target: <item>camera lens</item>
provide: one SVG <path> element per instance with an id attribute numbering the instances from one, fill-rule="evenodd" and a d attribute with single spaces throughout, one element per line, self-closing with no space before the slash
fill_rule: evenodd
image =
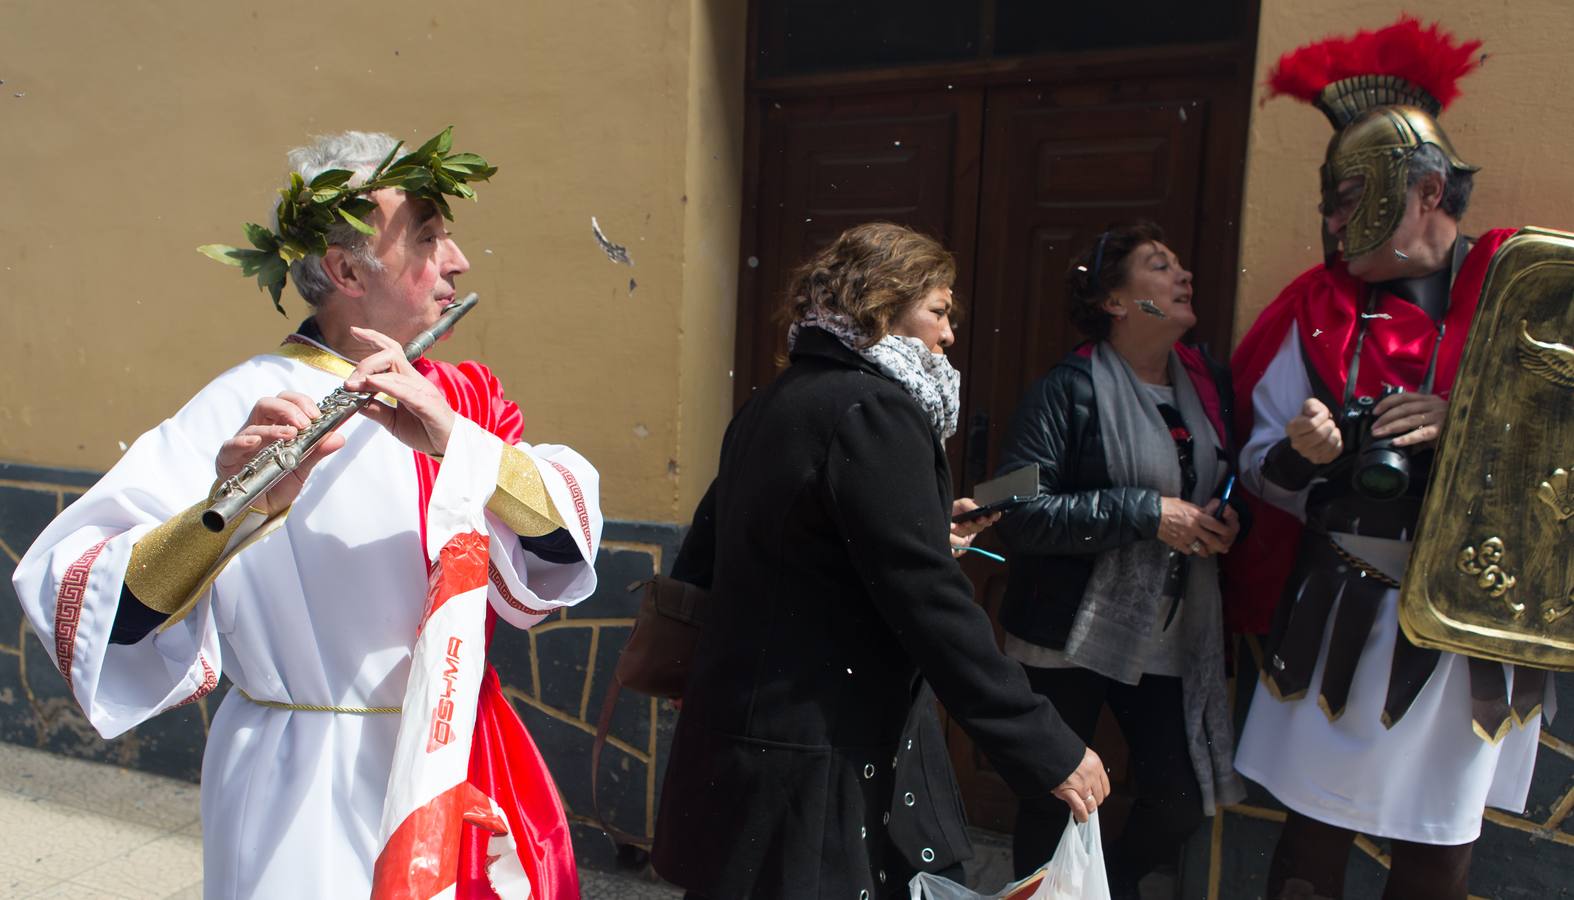
<path id="1" fill-rule="evenodd" d="M 1362 494 L 1374 500 L 1392 500 L 1404 494 L 1409 484 L 1408 463 L 1401 451 L 1390 448 L 1373 448 L 1360 456 L 1353 477 L 1356 489 Z"/>
<path id="2" fill-rule="evenodd" d="M 1409 461 L 1404 449 L 1393 446 L 1393 437 L 1374 437 L 1370 431 L 1376 419 L 1375 409 L 1378 400 L 1371 397 L 1358 397 L 1349 406 L 1350 429 L 1354 434 L 1357 452 L 1351 477 L 1353 486 L 1358 493 L 1373 500 L 1391 500 L 1402 496 L 1409 488 Z M 1384 385 L 1382 397 L 1405 392 L 1399 386 Z"/>

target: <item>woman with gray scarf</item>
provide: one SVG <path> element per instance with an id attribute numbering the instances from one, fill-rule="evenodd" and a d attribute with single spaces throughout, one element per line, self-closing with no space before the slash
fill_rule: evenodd
<path id="1" fill-rule="evenodd" d="M 1177 342 L 1195 323 L 1191 278 L 1151 222 L 1111 228 L 1087 247 L 1068 274 L 1071 319 L 1090 339 L 1026 392 L 1002 452 L 1001 472 L 1038 464 L 1042 495 L 1008 514 L 996 527 L 1014 554 L 1002 616 L 1008 654 L 1022 663 L 1034 690 L 1048 698 L 1076 732 L 1090 744 L 1103 706 L 1108 705 L 1127 742 L 1136 797 L 1124 831 L 1107 849 L 1108 872 L 1115 898 L 1136 897 L 1137 881 L 1158 866 L 1171 862 L 1204 816 L 1243 797 L 1243 784 L 1232 768 L 1233 745 L 1226 691 L 1217 556 L 1228 551 L 1240 531 L 1237 509 L 1218 497 L 1229 477 L 1230 444 L 1227 375 L 1198 349 Z M 1064 823 L 1064 810 L 1026 801 L 1019 808 L 1014 849 L 1018 876 L 1027 875 L 1051 855 Z"/>
<path id="2" fill-rule="evenodd" d="M 991 624 L 952 554 L 981 523 L 954 530 L 951 516 L 975 505 L 955 500 L 943 442 L 957 430 L 960 377 L 944 357 L 952 342 L 954 259 L 937 241 L 896 224 L 874 223 L 853 227 L 805 261 L 790 280 L 785 308 L 791 364 L 738 411 L 724 439 L 717 477 L 701 502 L 672 574 L 712 593 L 666 768 L 652 858 L 656 871 L 697 898 L 716 900 L 822 897 L 873 900 L 905 899 L 913 872 L 944 870 L 970 855 L 960 798 L 933 706 L 936 695 L 1018 796 L 1085 818 L 1109 790 L 1104 765 L 998 648 Z"/>

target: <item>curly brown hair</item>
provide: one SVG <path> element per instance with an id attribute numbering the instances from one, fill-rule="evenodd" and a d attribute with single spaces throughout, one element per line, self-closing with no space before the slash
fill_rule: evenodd
<path id="1" fill-rule="evenodd" d="M 1166 239 L 1162 228 L 1152 221 L 1140 220 L 1129 223 L 1112 225 L 1093 239 L 1073 261 L 1067 275 L 1068 312 L 1073 325 L 1089 339 L 1095 341 L 1107 339 L 1110 333 L 1112 317 L 1102 306 L 1112 291 L 1122 286 L 1130 275 L 1128 263 L 1134 252 L 1149 242 L 1163 243 Z"/>
<path id="2" fill-rule="evenodd" d="M 904 226 L 879 221 L 851 227 L 793 271 L 778 318 L 784 326 L 804 319 L 812 309 L 844 315 L 867 335 L 869 346 L 886 336 L 892 320 L 936 287 L 950 287 L 956 276 L 955 258 L 936 240 Z"/>

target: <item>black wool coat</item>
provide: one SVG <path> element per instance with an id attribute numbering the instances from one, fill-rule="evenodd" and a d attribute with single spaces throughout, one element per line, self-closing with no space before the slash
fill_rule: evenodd
<path id="1" fill-rule="evenodd" d="M 821 330 L 803 330 L 788 370 L 749 401 L 728 428 L 717 478 L 702 504 L 673 576 L 711 588 L 713 604 L 684 699 L 661 796 L 652 863 L 667 880 L 712 900 L 904 897 L 912 869 L 963 845 L 958 794 L 934 722 L 912 714 L 923 678 L 1020 796 L 1047 797 L 1078 765 L 1085 748 L 1044 699 L 1032 693 L 1020 666 L 1000 654 L 988 619 L 948 548 L 950 476 L 943 450 L 921 409 L 897 384 Z"/>

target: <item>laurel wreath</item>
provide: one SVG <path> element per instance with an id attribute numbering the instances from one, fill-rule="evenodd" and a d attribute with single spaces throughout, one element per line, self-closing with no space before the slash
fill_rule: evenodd
<path id="1" fill-rule="evenodd" d="M 446 197 L 476 198 L 468 182 L 489 180 L 498 169 L 475 153 L 452 153 L 452 125 L 411 152 L 395 158 L 404 143 L 398 142 L 363 184 L 350 186 L 354 173 L 343 169 L 326 170 L 307 183 L 298 173 L 292 173 L 289 184 L 279 190 L 281 198 L 276 208 L 278 231 L 250 222 L 243 226 L 251 248 L 239 248 L 221 244 L 209 244 L 198 247 L 198 251 L 219 262 L 241 268 L 243 276 L 256 276 L 259 288 L 269 291 L 276 311 L 287 316 L 280 302 L 290 263 L 310 255 L 324 255 L 328 249 L 328 232 L 342 221 L 363 234 L 374 235 L 378 232 L 364 220 L 377 208 L 368 195 L 383 188 L 399 188 L 412 198 L 430 200 L 448 221 L 454 219 Z"/>

